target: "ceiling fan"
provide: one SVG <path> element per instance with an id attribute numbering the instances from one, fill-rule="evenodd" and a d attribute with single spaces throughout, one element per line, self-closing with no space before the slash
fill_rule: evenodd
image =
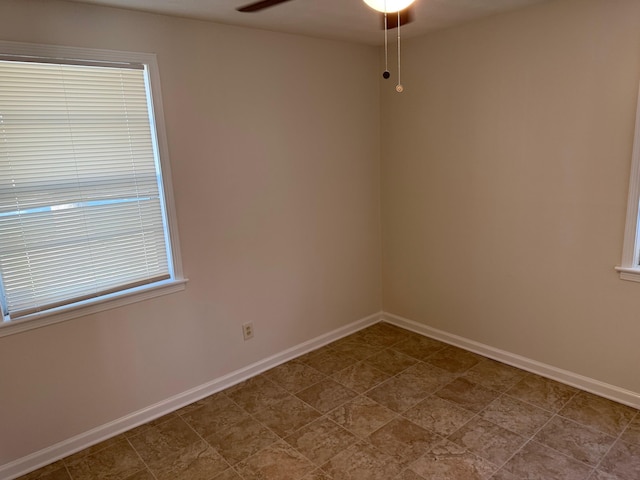
<path id="1" fill-rule="evenodd" d="M 410 5 L 399 11 L 399 15 L 395 14 L 397 10 L 393 10 L 394 15 L 388 15 L 386 21 L 386 29 L 392 29 L 398 27 L 398 17 L 400 22 L 400 26 L 403 26 L 413 20 L 413 12 L 412 5 Z M 281 4 L 292 0 L 261 0 L 240 7 L 235 10 L 240 12 L 247 13 L 255 12 Z M 385 17 L 384 10 L 380 13 L 381 23 L 381 28 L 385 28 Z"/>
<path id="2" fill-rule="evenodd" d="M 400 80 L 400 71 L 401 67 L 400 54 L 400 27 L 412 21 L 413 17 L 413 13 L 412 6 L 415 0 L 363 0 L 366 5 L 379 12 L 380 12 L 384 34 L 385 69 L 383 72 L 383 79 L 389 79 L 391 75 L 388 68 L 388 44 L 387 33 L 389 29 L 397 28 L 397 59 L 398 65 L 396 91 L 400 94 L 405 90 Z M 237 8 L 237 11 L 246 13 L 259 11 L 268 8 L 287 2 L 292 0 L 260 0 Z"/>

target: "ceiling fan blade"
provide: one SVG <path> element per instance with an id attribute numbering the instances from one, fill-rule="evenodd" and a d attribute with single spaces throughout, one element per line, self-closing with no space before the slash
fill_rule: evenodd
<path id="1" fill-rule="evenodd" d="M 291 0 L 263 0 L 256 2 L 235 9 L 240 12 L 253 12 L 261 10 L 278 5 L 279 4 L 284 3 Z"/>
<path id="2" fill-rule="evenodd" d="M 414 15 L 412 6 L 410 6 L 400 11 L 400 26 L 410 23 L 413 19 Z M 398 24 L 398 15 L 396 11 L 392 13 L 387 13 L 387 28 L 392 29 L 397 28 Z M 382 25 L 383 30 L 384 28 L 384 12 L 381 15 Z"/>

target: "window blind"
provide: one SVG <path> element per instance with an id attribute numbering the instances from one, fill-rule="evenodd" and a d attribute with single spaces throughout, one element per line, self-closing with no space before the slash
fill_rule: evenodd
<path id="1" fill-rule="evenodd" d="M 171 267 L 160 175 L 152 127 L 152 114 L 144 69 L 106 66 L 57 64 L 0 60 L 0 286 L 3 293 L 3 310 L 13 318 L 121 290 L 169 278 Z"/>

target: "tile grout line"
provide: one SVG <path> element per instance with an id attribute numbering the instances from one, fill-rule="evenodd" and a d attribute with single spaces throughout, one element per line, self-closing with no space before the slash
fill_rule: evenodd
<path id="1" fill-rule="evenodd" d="M 586 478 L 588 479 L 593 473 L 595 471 L 595 467 L 575 458 L 571 455 L 567 454 L 541 442 L 535 440 L 535 438 L 555 417 L 566 418 L 559 415 L 559 412 L 571 402 L 580 392 L 580 389 L 572 395 L 556 412 L 546 410 L 552 414 L 549 419 L 532 434 L 527 440 L 500 468 L 501 469 L 527 445 L 532 442 L 537 443 L 553 451 L 590 468 L 591 470 Z"/>
<path id="2" fill-rule="evenodd" d="M 492 474 L 492 476 L 502 469 L 511 459 L 529 443 L 534 440 L 533 439 L 558 413 L 551 411 L 509 395 L 506 393 L 516 386 L 525 376 L 509 387 L 509 388 L 502 392 L 475 382 L 468 380 L 470 382 L 497 393 L 499 395 L 477 412 L 473 412 L 459 405 L 454 405 L 475 414 L 459 427 L 444 438 L 459 446 L 469 452 L 497 467 L 497 468 Z M 514 452 L 505 462 L 500 465 L 493 462 L 471 451 L 465 446 L 458 443 L 450 439 L 451 436 L 463 428 L 476 418 L 479 418 L 486 421 L 491 424 L 504 429 L 519 436 L 525 440 L 521 446 L 517 449 Z M 548 420 L 541 426 L 530 436 L 526 437 L 518 432 L 516 432 L 483 418 L 481 415 L 491 404 L 504 396 L 506 396 L 538 408 L 551 414 Z M 463 378 L 466 373 L 467 373 L 475 367 L 475 365 L 456 375 L 456 379 Z M 559 411 L 563 409 L 579 392 L 577 391 L 557 410 Z M 436 396 L 437 392 L 445 388 L 448 384 L 437 389 L 428 396 Z M 404 414 L 413 407 L 410 407 L 401 414 L 405 418 Z M 563 453 L 558 451 L 558 452 L 570 458 L 574 458 Z M 452 403 L 445 399 L 442 400 Z"/>
<path id="3" fill-rule="evenodd" d="M 309 461 L 316 469 L 320 469 L 314 462 L 296 449 L 287 442 L 284 437 L 283 437 L 270 427 L 255 417 L 255 414 L 269 407 L 266 407 L 257 410 L 253 414 L 247 410 L 226 394 L 224 395 L 239 408 L 249 415 L 251 419 L 258 423 L 264 428 L 273 434 L 278 439 L 268 445 L 261 448 L 239 461 L 234 465 L 230 465 L 228 461 L 227 462 L 232 470 L 244 480 L 244 476 L 240 473 L 236 467 L 238 465 L 242 462 L 244 462 L 270 447 L 279 442 L 283 442 L 292 447 L 295 451 L 299 453 L 309 460 Z M 325 415 L 312 406 L 289 391 L 285 389 L 274 381 L 266 377 L 264 378 L 286 392 L 290 396 L 300 401 L 320 415 L 320 416 L 312 421 L 288 434 L 287 437 L 295 433 L 321 418 Z M 217 451 L 216 449 L 205 440 L 205 442 Z M 230 426 L 236 425 L 241 422 L 237 422 Z M 325 379 L 328 378 L 324 373 Z M 261 375 L 267 372 L 263 372 Z M 316 385 L 314 384 L 310 386 Z"/>
<path id="4" fill-rule="evenodd" d="M 493 477 L 514 455 L 528 443 L 529 439 L 518 433 L 505 428 L 481 417 L 481 413 L 485 411 L 487 407 L 497 400 L 505 395 L 505 392 L 501 392 L 499 395 L 482 409 L 456 430 L 447 436 L 446 438 L 453 443 L 463 448 L 468 451 L 471 451 L 465 446 L 459 444 L 452 440 L 449 440 L 450 436 L 462 429 L 466 425 L 476 418 L 482 419 L 500 428 L 503 428 L 508 431 L 512 433 L 516 434 L 525 439 L 522 445 L 501 465 L 491 462 L 487 459 L 478 455 L 481 458 L 489 462 L 497 467 L 495 471 L 492 474 Z"/>
<path id="5" fill-rule="evenodd" d="M 500 468 L 499 466 L 485 458 L 471 451 L 466 447 L 450 440 L 450 436 L 452 435 L 476 418 L 479 417 L 481 412 L 498 398 L 500 398 L 504 393 L 470 381 L 470 382 L 489 390 L 496 391 L 499 395 L 478 412 L 474 412 L 450 401 L 437 396 L 436 394 L 445 388 L 450 384 L 461 378 L 470 370 L 481 362 L 479 362 L 462 372 L 448 372 L 445 370 L 442 371 L 453 375 L 452 380 L 432 391 L 425 397 L 414 405 L 412 405 L 400 412 L 394 412 L 398 416 L 410 422 L 414 423 L 412 420 L 405 416 L 407 412 L 425 400 L 430 397 L 437 398 L 451 405 L 473 414 L 467 421 L 460 425 L 457 429 L 446 436 L 426 428 L 425 429 L 438 437 L 442 440 L 448 441 L 464 449 L 469 453 L 474 456 L 481 459 L 498 468 L 492 473 L 492 477 Z M 408 355 L 408 356 L 417 360 L 418 362 L 402 370 L 395 375 L 368 390 L 368 391 L 372 390 L 398 376 L 413 367 L 421 363 L 427 365 L 437 368 L 441 368 L 429 363 L 428 359 L 447 348 L 446 344 L 442 347 L 421 359 Z M 404 471 L 409 470 L 409 465 Z M 389 349 L 393 350 L 392 345 Z M 376 431 L 383 427 L 384 425 L 376 430 Z M 425 455 L 423 453 L 419 458 Z M 402 342 L 397 342 L 396 345 Z M 405 352 L 398 352 L 403 354 Z M 386 426 L 390 421 L 385 424 Z M 416 424 L 421 428 L 420 425 Z"/>
<path id="6" fill-rule="evenodd" d="M 640 411 L 637 411 L 636 413 L 622 430 L 616 439 L 612 443 L 605 453 L 603 454 L 598 463 L 594 469 L 594 471 L 598 470 L 600 466 L 605 459 L 616 445 L 620 442 L 626 443 L 622 438 L 624 434 L 629 428 L 629 427 L 636 418 L 640 418 Z"/>
<path id="7" fill-rule="evenodd" d="M 239 461 L 234 465 L 232 465 L 228 462 L 227 462 L 232 470 L 243 480 L 245 478 L 236 467 L 241 463 L 256 455 L 267 448 L 268 448 L 279 441 L 284 441 L 275 431 L 273 431 L 270 427 L 266 425 L 254 416 L 254 414 L 248 411 L 234 400 L 234 399 L 227 395 L 222 390 L 222 392 L 226 398 L 243 411 L 248 414 L 250 418 L 275 435 L 278 440 L 275 441 L 267 446 L 261 448 L 252 454 Z M 230 427 L 236 426 L 240 421 L 228 426 Z M 216 451 L 215 447 L 211 446 Z"/>
<path id="8" fill-rule="evenodd" d="M 73 480 L 73 476 L 72 476 L 70 471 L 65 462 L 63 461 L 63 466 L 65 469 L 70 480 Z M 61 459 L 63 460 L 65 459 Z"/>
<path id="9" fill-rule="evenodd" d="M 544 443 L 537 441 L 532 438 L 531 440 L 564 456 L 580 463 L 592 469 L 587 478 L 587 480 L 591 478 L 606 457 L 615 445 L 620 441 L 622 436 L 635 417 L 634 415 L 630 420 L 625 427 L 617 437 L 609 436 L 615 438 L 605 453 L 603 454 L 595 465 L 591 465 L 570 455 Z M 549 420 L 544 426 L 539 429 L 537 433 L 556 417 L 569 421 L 580 426 L 596 432 L 608 435 L 607 432 L 604 432 L 596 428 L 577 421 L 559 414 L 568 404 L 580 394 L 583 390 L 579 389 Z"/>
<path id="10" fill-rule="evenodd" d="M 489 478 L 491 478 L 507 464 L 533 437 L 542 427 L 541 427 L 532 435 L 528 438 L 518 432 L 508 429 L 482 417 L 481 414 L 492 404 L 499 399 L 505 396 L 512 398 L 516 398 L 507 395 L 506 391 L 501 392 L 487 387 L 483 387 L 496 392 L 499 395 L 477 412 L 473 412 L 467 409 L 466 410 L 474 414 L 473 416 L 459 427 L 444 438 L 459 446 L 469 452 L 497 467 Z M 501 464 L 497 464 L 473 452 L 463 445 L 461 445 L 450 439 L 451 436 L 459 431 L 471 422 L 477 418 L 479 418 L 493 425 L 503 429 L 509 432 L 517 435 L 524 439 L 523 444 L 515 450 L 513 454 L 507 458 L 508 459 Z M 460 378 L 466 373 L 474 367 L 472 367 L 457 377 Z M 441 399 L 447 402 L 464 409 L 465 408 L 452 403 L 445 399 Z M 433 395 L 439 391 L 445 387 L 440 388 Z M 515 384 L 508 389 L 514 388 Z M 478 384 L 476 384 L 482 386 L 484 385 Z"/>
<path id="11" fill-rule="evenodd" d="M 154 472 L 149 466 L 145 460 L 143 459 L 141 455 L 131 442 L 130 443 L 129 437 L 125 437 L 126 441 L 136 454 L 142 463 L 145 467 L 146 471 L 154 478 L 152 479 L 158 480 Z"/>
<path id="12" fill-rule="evenodd" d="M 245 478 L 236 470 L 234 466 L 230 464 L 224 456 L 218 452 L 218 450 L 205 439 L 187 420 L 183 419 L 181 415 L 177 414 L 181 418 L 184 423 L 188 425 L 190 429 L 196 433 L 196 434 L 202 441 L 216 452 L 228 466 L 227 470 L 230 469 L 234 471 L 242 480 Z M 253 420 L 263 425 L 263 424 L 253 417 L 253 415 L 248 412 L 238 404 L 223 391 L 219 391 L 211 396 L 221 394 L 227 399 L 249 415 Z M 243 420 L 241 420 L 228 426 L 229 427 L 235 426 Z M 204 407 L 204 405 L 194 410 L 194 411 Z"/>
<path id="13" fill-rule="evenodd" d="M 332 376 L 340 372 L 345 370 L 359 363 L 363 363 L 384 373 L 387 373 L 366 362 L 366 360 L 387 350 L 391 350 L 391 346 L 387 347 L 381 347 L 380 351 L 367 356 L 361 359 L 352 356 L 350 357 L 356 361 L 348 366 L 329 374 L 324 374 L 325 378 L 306 388 L 309 388 L 328 379 L 332 380 L 356 394 L 354 397 L 324 413 L 316 409 L 300 398 L 294 392 L 293 396 L 297 398 L 318 412 L 321 416 L 304 426 L 288 435 L 289 436 L 301 430 L 312 423 L 324 418 L 343 430 L 354 436 L 355 441 L 347 448 L 350 448 L 358 442 L 364 442 L 379 452 L 386 455 L 387 454 L 374 445 L 367 439 L 373 432 L 363 437 L 348 430 L 340 425 L 327 415 L 359 397 L 368 398 L 364 394 L 403 372 L 410 367 L 407 367 L 396 374 L 370 388 L 364 392 L 359 392 L 354 390 L 347 385 L 345 385 Z M 310 458 L 293 446 L 292 448 L 309 460 L 315 467 L 315 471 L 319 471 L 327 475 L 329 474 L 322 467 L 328 463 L 330 459 L 321 466 L 319 466 Z M 375 403 L 395 414 L 394 419 L 401 415 L 391 410 L 370 398 Z M 385 426 L 393 420 L 392 419 L 377 428 L 374 432 Z M 331 349 L 330 343 L 325 346 Z M 391 345 L 394 345 L 401 342 L 399 341 Z M 309 367 L 314 368 L 314 367 L 305 363 Z M 300 389 L 297 393 L 306 389 Z M 343 353 L 335 350 L 338 353 Z"/>
<path id="14" fill-rule="evenodd" d="M 319 412 L 322 416 L 313 421 L 316 421 L 323 417 L 342 429 L 353 435 L 356 440 L 347 448 L 350 448 L 359 442 L 364 442 L 375 450 L 385 455 L 389 455 L 380 449 L 369 441 L 368 437 L 394 420 L 400 417 L 404 418 L 401 413 L 396 412 L 368 397 L 365 394 L 404 372 L 413 366 L 422 362 L 420 360 L 392 349 L 392 346 L 407 340 L 403 339 L 388 346 L 381 346 L 380 351 L 371 354 L 361 359 L 354 357 L 355 363 L 331 374 L 325 376 L 357 394 L 356 396 L 325 413 Z M 390 411 L 394 416 L 393 418 L 381 425 L 372 432 L 364 436 L 352 432 L 338 424 L 327 415 L 359 397 L 366 398 L 372 401 L 376 404 Z M 362 392 L 355 391 L 347 385 L 345 385 L 332 376 L 351 367 L 359 363 L 363 363 L 383 373 L 391 375 L 390 377 L 368 389 Z M 379 369 L 370 363 L 365 361 L 387 350 L 391 350 L 416 360 L 416 363 L 405 368 L 394 374 L 390 374 Z M 328 475 L 328 474 L 321 466 L 317 466 L 317 470 Z M 309 460 L 315 465 L 313 461 L 301 452 L 299 452 Z M 331 460 L 327 460 L 323 465 L 325 465 Z M 327 345 L 331 350 L 331 343 Z M 400 473 L 394 478 L 399 478 Z M 407 468 L 402 471 L 409 469 Z"/>

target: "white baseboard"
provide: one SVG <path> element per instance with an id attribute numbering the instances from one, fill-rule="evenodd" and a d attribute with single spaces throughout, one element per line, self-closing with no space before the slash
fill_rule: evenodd
<path id="1" fill-rule="evenodd" d="M 414 332 L 479 354 L 526 371 L 540 375 L 632 407 L 640 409 L 640 393 L 631 391 L 587 377 L 502 350 L 416 322 L 384 311 L 381 317 L 384 321 Z"/>
<path id="2" fill-rule="evenodd" d="M 317 337 L 206 383 L 115 420 L 4 465 L 0 465 L 0 479 L 11 480 L 49 464 L 143 424 L 218 392 L 274 367 L 376 323 L 382 320 L 382 313 L 379 312 Z"/>

